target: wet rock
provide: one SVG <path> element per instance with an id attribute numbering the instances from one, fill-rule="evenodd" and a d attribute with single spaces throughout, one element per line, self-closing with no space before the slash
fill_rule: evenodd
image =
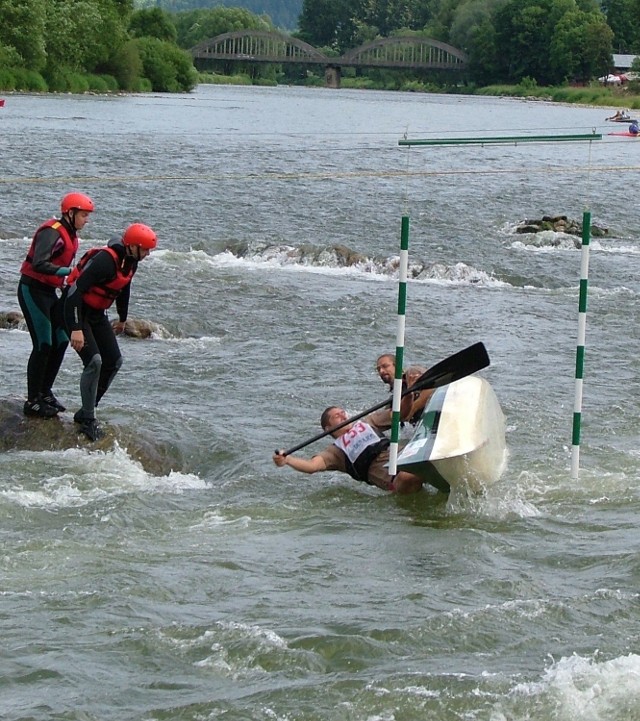
<path id="1" fill-rule="evenodd" d="M 135 338 L 141 339 L 145 339 L 153 337 L 168 338 L 171 334 L 161 325 L 148 320 L 131 318 L 126 321 L 125 326 L 124 335 Z M 17 329 L 26 330 L 26 324 L 22 313 L 18 311 L 8 311 L 4 312 L 0 312 L 0 329 Z M 118 321 L 114 320 L 111 325 L 115 325 Z"/>
<path id="2" fill-rule="evenodd" d="M 546 231 L 560 232 L 571 235 L 582 236 L 582 223 L 576 220 L 570 219 L 566 215 L 552 216 L 545 216 L 540 219 L 525 219 L 518 224 L 515 229 L 515 233 L 534 233 Z M 608 235 L 608 229 L 592 224 L 591 227 L 591 237 L 603 237 Z"/>
<path id="3" fill-rule="evenodd" d="M 334 267 L 350 267 L 367 263 L 370 260 L 364 255 L 354 251 L 346 246 L 337 244 L 332 246 L 321 248 L 311 245 L 304 245 L 297 251 L 299 254 L 298 261 L 315 265 Z"/>
<path id="4" fill-rule="evenodd" d="M 130 318 L 125 323 L 124 335 L 135 338 L 142 339 L 147 339 L 153 337 L 158 337 L 165 338 L 170 336 L 167 330 L 159 324 L 143 319 L 136 319 Z M 112 326 L 116 325 L 118 321 L 114 319 Z"/>
<path id="5" fill-rule="evenodd" d="M 137 431 L 111 424 L 100 423 L 104 436 L 94 443 L 80 433 L 69 412 L 50 419 L 43 419 L 25 416 L 23 412 L 23 399 L 0 399 L 0 452 L 15 451 L 57 451 L 79 447 L 95 451 L 107 451 L 112 449 L 116 443 L 127 451 L 129 456 L 140 463 L 145 471 L 154 475 L 163 476 L 174 470 L 184 470 L 182 459 L 178 450 L 146 437 Z"/>
<path id="6" fill-rule="evenodd" d="M 0 329 L 26 329 L 26 323 L 25 325 L 23 314 L 18 311 L 10 311 L 6 312 L 0 312 Z"/>
<path id="7" fill-rule="evenodd" d="M 354 251 L 343 245 L 334 245 L 330 250 L 334 253 L 339 265 L 349 267 L 366 263 L 369 259 L 362 254 Z"/>

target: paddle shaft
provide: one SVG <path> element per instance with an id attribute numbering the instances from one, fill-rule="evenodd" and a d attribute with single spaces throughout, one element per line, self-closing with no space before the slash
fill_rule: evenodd
<path id="1" fill-rule="evenodd" d="M 283 455 L 289 455 L 306 446 L 311 444 L 356 421 L 373 412 L 391 404 L 392 399 L 388 399 L 358 414 L 327 430 L 320 433 L 312 438 L 305 441 L 283 452 Z M 406 395 L 413 390 L 413 388 L 404 392 L 402 396 Z"/>
<path id="2" fill-rule="evenodd" d="M 414 384 L 402 393 L 401 397 L 417 391 L 443 386 L 467 376 L 489 365 L 490 361 L 484 344 L 479 342 L 445 359 L 429 369 L 418 378 Z M 379 403 L 333 427 L 324 431 L 309 439 L 283 452 L 285 456 L 293 453 L 378 410 L 391 404 L 391 398 Z M 277 454 L 281 453 L 276 449 Z"/>

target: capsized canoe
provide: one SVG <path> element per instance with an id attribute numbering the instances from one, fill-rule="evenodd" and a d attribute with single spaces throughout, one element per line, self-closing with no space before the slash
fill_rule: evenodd
<path id="1" fill-rule="evenodd" d="M 428 402 L 412 437 L 398 455 L 398 469 L 413 472 L 442 492 L 447 492 L 458 487 L 464 487 L 474 492 L 480 492 L 497 481 L 504 470 L 507 456 L 504 415 L 496 395 L 488 381 L 478 376 L 469 376 L 437 389 Z"/>

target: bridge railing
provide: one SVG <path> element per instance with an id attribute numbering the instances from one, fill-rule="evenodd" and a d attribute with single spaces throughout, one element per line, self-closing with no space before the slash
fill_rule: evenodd
<path id="1" fill-rule="evenodd" d="M 433 39 L 416 37 L 395 37 L 380 39 L 349 51 L 341 57 L 328 57 L 308 43 L 281 33 L 251 30 L 231 32 L 203 41 L 190 50 L 194 59 L 228 60 L 254 62 L 319 64 L 324 66 L 379 67 L 397 68 L 462 70 L 467 62 L 467 56 L 457 48 Z"/>
<path id="2" fill-rule="evenodd" d="M 461 51 L 445 43 L 427 38 L 421 38 L 410 36 L 406 37 L 398 36 L 374 41 L 349 51 L 340 58 L 340 64 L 344 66 L 350 66 L 373 67 L 377 66 L 415 68 L 461 69 L 467 63 L 467 56 Z"/>
<path id="3" fill-rule="evenodd" d="M 280 33 L 261 31 L 234 31 L 203 41 L 190 50 L 193 58 L 239 60 L 262 62 L 300 62 L 327 65 L 329 59 L 312 46 L 305 42 Z"/>

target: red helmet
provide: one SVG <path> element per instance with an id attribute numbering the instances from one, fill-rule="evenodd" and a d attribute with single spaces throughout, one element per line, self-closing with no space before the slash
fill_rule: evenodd
<path id="1" fill-rule="evenodd" d="M 135 223 L 127 227 L 122 238 L 123 244 L 127 246 L 134 245 L 150 250 L 156 248 L 157 244 L 157 237 L 155 232 L 147 225 L 140 223 Z"/>
<path id="2" fill-rule="evenodd" d="M 94 203 L 87 195 L 80 193 L 73 192 L 64 196 L 61 202 L 61 210 L 64 215 L 71 210 L 80 210 L 90 212 L 94 211 Z"/>

